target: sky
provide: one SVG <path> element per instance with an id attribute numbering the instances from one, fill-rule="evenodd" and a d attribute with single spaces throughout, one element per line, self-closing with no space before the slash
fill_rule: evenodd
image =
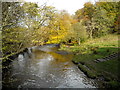
<path id="1" fill-rule="evenodd" d="M 24 1 L 31 2 L 38 2 L 39 5 L 41 5 L 45 3 L 47 3 L 47 5 L 53 6 L 58 10 L 64 10 L 68 11 L 69 14 L 70 12 L 71 16 L 73 14 L 79 9 L 83 8 L 83 6 L 85 2 L 89 2 L 89 1 L 93 3 L 95 3 L 93 2 L 97 0 L 26 0 Z"/>

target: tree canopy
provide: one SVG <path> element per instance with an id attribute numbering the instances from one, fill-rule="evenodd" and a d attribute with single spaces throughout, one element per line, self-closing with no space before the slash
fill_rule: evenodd
<path id="1" fill-rule="evenodd" d="M 3 57 L 5 57 L 10 54 L 19 52 L 25 48 L 30 47 L 37 45 L 41 45 L 51 43 L 73 43 L 73 45 L 76 41 L 78 45 L 79 44 L 89 38 L 93 38 L 100 37 L 107 34 L 112 33 L 118 32 L 119 28 L 119 21 L 120 17 L 119 16 L 120 11 L 119 13 L 120 2 L 97 2 L 93 4 L 89 2 L 85 3 L 83 8 L 80 9 L 75 12 L 75 15 L 71 15 L 66 11 L 65 10 L 61 11 L 56 10 L 56 8 L 52 6 L 48 6 L 44 4 L 40 6 L 39 7 L 37 3 L 19 2 L 2 2 L 2 42 L 2 51 Z"/>

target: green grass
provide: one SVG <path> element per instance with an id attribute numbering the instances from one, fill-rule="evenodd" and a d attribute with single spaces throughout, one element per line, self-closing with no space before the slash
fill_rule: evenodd
<path id="1" fill-rule="evenodd" d="M 95 73 L 94 73 L 90 70 L 89 69 L 84 67 L 82 64 L 78 64 L 78 66 L 82 72 L 83 71 L 89 78 L 95 79 L 96 77 Z"/>
<path id="2" fill-rule="evenodd" d="M 73 59 L 72 61 L 77 64 L 78 64 L 78 66 L 88 77 L 95 78 L 101 76 L 103 76 L 105 80 L 105 81 L 109 81 L 110 82 L 107 84 L 113 85 L 111 84 L 116 84 L 112 86 L 114 86 L 117 84 L 113 82 L 119 81 L 118 80 L 118 66 L 120 63 L 120 61 L 118 61 L 118 58 L 114 58 L 114 59 L 102 62 L 97 63 L 93 61 L 96 59 L 104 58 L 105 57 L 111 55 L 109 54 L 117 53 L 118 51 L 118 35 L 108 35 L 103 37 L 90 40 L 90 39 L 83 43 L 79 46 L 72 46 L 66 47 L 64 44 L 61 49 L 64 50 L 66 50 L 74 53 L 75 54 Z M 90 70 L 89 70 L 82 66 L 84 65 L 90 68 Z M 80 63 L 82 64 L 79 64 Z M 110 83 L 111 82 L 113 83 Z"/>

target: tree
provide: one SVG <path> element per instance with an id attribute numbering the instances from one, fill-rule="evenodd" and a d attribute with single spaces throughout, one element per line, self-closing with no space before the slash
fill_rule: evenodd
<path id="1" fill-rule="evenodd" d="M 89 38 L 92 38 L 92 34 L 93 30 L 91 26 L 92 26 L 92 19 L 95 11 L 95 7 L 94 6 L 91 2 L 86 2 L 88 3 L 85 3 L 83 8 L 76 11 L 76 16 L 78 20 L 79 23 L 82 19 L 82 21 L 84 26 L 86 26 L 86 28 Z"/>
<path id="2" fill-rule="evenodd" d="M 19 49 L 23 48 L 21 47 L 22 45 L 21 43 L 23 42 L 19 41 L 18 41 L 16 37 L 18 37 L 19 33 L 19 30 L 15 29 L 19 27 L 19 22 L 20 24 L 19 20 L 23 17 L 23 13 L 22 9 L 20 5 L 20 3 L 16 2 L 2 2 L 2 6 L 5 6 L 3 7 L 2 8 L 2 42 L 3 40 L 2 45 L 2 49 L 3 57 L 7 55 L 8 54 L 12 54 L 10 53 L 17 52 L 19 47 Z"/>
<path id="3" fill-rule="evenodd" d="M 109 33 L 113 33 L 111 32 L 115 31 L 115 23 L 117 18 L 118 12 L 118 8 L 117 4 L 119 3 L 113 2 L 97 2 L 96 4 L 96 8 L 93 19 L 92 18 L 93 22 L 94 24 L 95 22 L 94 26 L 95 28 L 94 29 L 94 33 L 93 31 L 94 35 L 93 33 L 94 37 L 98 36 L 97 37 L 108 34 Z"/>
<path id="4" fill-rule="evenodd" d="M 80 46 L 81 41 L 82 42 L 86 40 L 84 39 L 87 39 L 87 34 L 85 26 L 84 26 L 82 21 L 79 22 L 74 24 L 73 24 L 72 28 L 73 26 L 72 33 L 72 37 L 75 38 L 73 39 L 77 41 Z"/>
<path id="5" fill-rule="evenodd" d="M 2 49 L 3 53 L 3 57 L 7 55 L 10 56 L 10 54 L 17 53 L 24 49 L 25 48 L 30 47 L 36 45 L 41 45 L 45 43 L 45 42 L 49 37 L 49 29 L 48 25 L 49 25 L 51 20 L 52 20 L 54 13 L 54 8 L 49 6 L 43 6 L 37 7 L 39 6 L 35 3 L 25 3 L 7 2 L 3 2 L 2 5 L 4 5 L 2 12 L 2 17 L 3 15 L 2 22 L 3 20 L 2 24 L 3 30 L 2 28 L 3 38 Z"/>
<path id="6" fill-rule="evenodd" d="M 112 33 L 118 31 L 118 27 L 117 29 L 118 25 L 119 15 L 118 16 L 119 10 L 119 2 L 96 2 L 94 5 L 89 2 L 87 3 L 85 3 L 83 8 L 78 10 L 77 10 L 75 15 L 79 23 L 82 19 L 85 27 L 86 25 L 86 28 L 89 38 L 93 38 L 98 37 L 105 35 L 109 33 Z"/>
<path id="7" fill-rule="evenodd" d="M 55 17 L 50 23 L 49 27 L 51 30 L 50 36 L 49 43 L 57 43 L 66 42 L 67 40 L 68 35 L 70 32 L 69 31 L 71 27 L 72 19 L 70 15 L 65 11 L 64 10 L 59 13 L 57 13 L 56 12 Z"/>

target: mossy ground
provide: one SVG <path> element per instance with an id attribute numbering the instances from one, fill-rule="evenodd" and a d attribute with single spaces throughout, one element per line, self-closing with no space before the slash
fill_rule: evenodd
<path id="1" fill-rule="evenodd" d="M 110 54 L 117 53 L 119 51 L 118 40 L 118 35 L 108 35 L 100 38 L 92 39 L 90 41 L 90 39 L 83 43 L 79 46 L 76 45 L 72 46 L 68 46 L 64 45 L 60 48 L 63 50 L 66 50 L 74 53 L 74 57 L 72 61 L 78 65 L 78 66 L 88 77 L 93 78 L 98 78 L 102 76 L 103 78 L 104 76 L 104 81 L 108 83 L 107 84 L 106 86 L 109 87 L 119 86 L 118 82 L 120 82 L 118 77 L 120 76 L 119 72 L 118 67 L 119 69 L 120 61 L 119 62 L 118 57 L 114 58 L 111 59 L 107 61 L 101 62 L 96 63 L 94 60 L 97 59 L 103 58 L 110 55 Z M 85 68 L 88 67 L 89 69 Z M 87 67 L 84 67 L 85 66 Z"/>

